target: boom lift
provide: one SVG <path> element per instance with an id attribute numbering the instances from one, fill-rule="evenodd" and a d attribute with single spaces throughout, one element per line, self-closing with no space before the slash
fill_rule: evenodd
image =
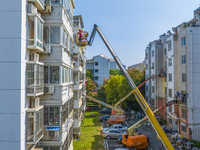
<path id="1" fill-rule="evenodd" d="M 154 128 L 158 135 L 158 136 L 162 142 L 166 149 L 170 150 L 174 150 L 173 146 L 172 145 L 164 132 L 158 122 L 153 113 L 148 105 L 137 87 L 127 72 L 123 66 L 121 62 L 117 56 L 114 51 L 111 47 L 101 31 L 99 27 L 95 24 L 89 41 L 88 40 L 88 45 L 91 46 L 93 42 L 96 32 L 98 32 L 104 43 L 110 52 L 113 57 L 113 58 L 119 67 L 125 77 L 131 88 L 135 96 L 137 101 L 140 105 L 143 110 Z"/>
<path id="2" fill-rule="evenodd" d="M 106 122 L 106 126 L 107 126 L 114 124 L 123 124 L 124 120 L 125 122 L 125 117 L 124 112 L 125 114 L 124 109 L 123 111 L 120 107 L 120 109 L 109 104 L 108 104 L 96 99 L 83 94 L 81 95 L 91 100 L 93 100 L 93 101 L 103 105 L 110 108 L 114 111 L 115 111 L 116 115 L 111 115 L 108 122 Z"/>

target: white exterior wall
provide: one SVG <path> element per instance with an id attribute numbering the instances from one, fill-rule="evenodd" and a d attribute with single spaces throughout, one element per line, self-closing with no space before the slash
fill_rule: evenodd
<path id="1" fill-rule="evenodd" d="M 1 97 L 0 99 L 1 103 L 0 110 L 0 117 L 2 121 L 0 126 L 1 126 L 0 132 L 1 134 L 0 141 L 0 145 L 1 149 L 10 150 L 8 149 L 25 150 L 25 111 L 25 104 L 26 100 L 25 95 L 25 77 L 24 75 L 26 71 L 26 60 L 25 56 L 26 50 L 26 1 L 18 0 L 8 0 L 1 3 L 0 8 L 1 13 L 0 14 L 1 21 L 0 24 L 1 28 L 0 29 L 0 50 L 1 48 L 0 63 L 1 72 L 0 76 L 2 80 L 0 80 L 0 93 Z M 13 22 L 16 24 L 13 26 Z"/>

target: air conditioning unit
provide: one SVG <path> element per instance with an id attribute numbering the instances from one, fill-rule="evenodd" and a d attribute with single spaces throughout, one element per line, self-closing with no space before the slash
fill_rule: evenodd
<path id="1" fill-rule="evenodd" d="M 44 49 L 44 53 L 51 53 L 51 46 L 44 46 L 43 49 Z"/>
<path id="2" fill-rule="evenodd" d="M 53 94 L 54 92 L 54 86 L 45 86 L 44 89 L 44 93 L 47 94 Z"/>
<path id="3" fill-rule="evenodd" d="M 73 64 L 73 65 L 75 68 L 78 64 L 79 63 L 74 61 Z"/>
<path id="4" fill-rule="evenodd" d="M 37 8 L 32 4 L 27 4 L 27 13 L 37 14 Z"/>
<path id="5" fill-rule="evenodd" d="M 44 13 L 48 13 L 49 12 L 50 14 L 51 10 L 51 0 L 45 0 L 44 5 L 45 3 L 45 10 L 40 12 Z"/>
<path id="6" fill-rule="evenodd" d="M 34 61 L 39 62 L 39 54 L 35 53 L 32 53 L 31 56 L 31 61 Z"/>
<path id="7" fill-rule="evenodd" d="M 49 138 L 53 138 L 54 137 L 58 138 L 59 136 L 59 131 L 49 131 L 48 136 L 49 134 Z"/>

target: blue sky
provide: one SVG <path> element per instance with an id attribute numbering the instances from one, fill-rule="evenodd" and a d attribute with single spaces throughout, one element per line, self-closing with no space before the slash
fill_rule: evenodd
<path id="1" fill-rule="evenodd" d="M 158 39 L 161 34 L 165 33 L 169 30 L 183 22 L 187 22 L 193 18 L 193 11 L 199 7 L 200 1 L 196 0 L 74 0 L 75 4 L 74 15 L 82 15 L 84 24 L 84 30 L 88 31 L 91 35 L 94 23 L 98 25 L 114 50 L 122 62 L 127 67 L 134 64 L 139 63 L 143 61 L 145 56 L 145 49 L 149 42 Z M 103 42 L 97 33 L 93 43 L 91 47 L 88 46 L 86 55 L 87 59 L 91 59 L 94 56 L 98 55 L 102 53 L 111 58 L 112 57 Z"/>

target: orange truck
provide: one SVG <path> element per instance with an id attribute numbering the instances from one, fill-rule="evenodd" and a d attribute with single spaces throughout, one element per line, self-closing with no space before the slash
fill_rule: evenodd
<path id="1" fill-rule="evenodd" d="M 124 121 L 125 123 L 125 115 L 111 115 L 109 119 L 108 118 L 105 124 L 106 127 L 107 125 L 107 127 L 114 124 L 121 124 L 122 125 Z"/>

